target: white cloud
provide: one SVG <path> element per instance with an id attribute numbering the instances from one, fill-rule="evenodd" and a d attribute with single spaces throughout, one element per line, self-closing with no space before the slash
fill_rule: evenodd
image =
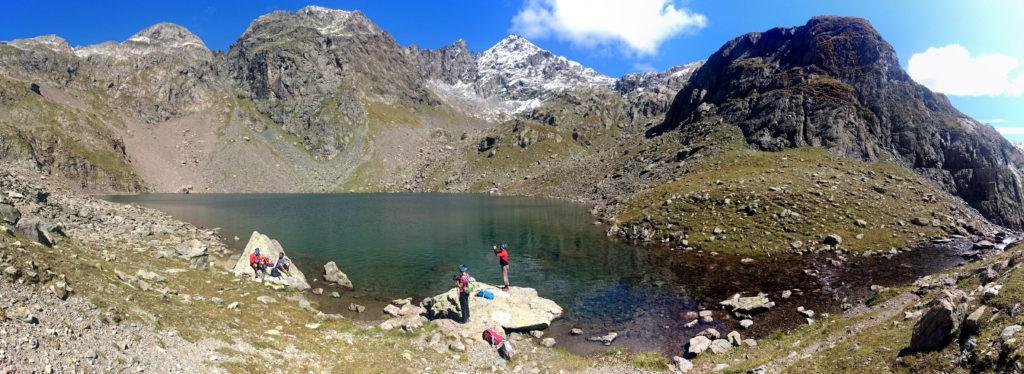
<path id="1" fill-rule="evenodd" d="M 680 33 L 701 29 L 707 25 L 707 17 L 676 6 L 673 0 L 527 0 L 523 7 L 513 19 L 513 31 L 529 38 L 556 37 L 584 47 L 619 44 L 627 47 L 627 52 L 638 55 L 654 55 L 665 40 Z"/>
<path id="2" fill-rule="evenodd" d="M 1005 123 L 1008 121 L 1004 119 L 990 119 L 988 120 L 979 120 L 980 122 L 992 125 Z"/>
<path id="3" fill-rule="evenodd" d="M 650 63 L 644 62 L 633 63 L 633 71 L 638 72 L 651 72 L 656 71 L 655 67 Z"/>
<path id="4" fill-rule="evenodd" d="M 999 132 L 1004 135 L 1024 135 L 1024 127 L 1016 126 L 995 126 L 994 128 Z"/>
<path id="5" fill-rule="evenodd" d="M 932 47 L 922 53 L 913 54 L 908 63 L 908 72 L 914 80 L 935 91 L 958 96 L 1021 96 L 1024 92 L 1024 73 L 1018 70 L 1019 62 L 1015 57 L 999 54 L 992 54 L 972 56 L 966 48 L 956 43 L 940 48 Z"/>

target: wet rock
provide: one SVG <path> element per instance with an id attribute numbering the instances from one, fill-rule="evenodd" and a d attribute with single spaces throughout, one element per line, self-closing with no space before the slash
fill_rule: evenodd
<path id="1" fill-rule="evenodd" d="M 576 336 L 581 335 L 583 334 L 583 330 L 579 328 L 572 328 L 569 333 L 572 335 Z"/>
<path id="2" fill-rule="evenodd" d="M 599 336 L 595 336 L 587 338 L 588 341 L 599 342 L 607 346 L 611 345 L 611 343 L 618 337 L 618 333 L 614 332 L 610 332 L 606 334 Z"/>
<path id="3" fill-rule="evenodd" d="M 720 332 L 713 328 L 707 328 L 699 333 L 698 335 L 707 337 L 711 340 L 715 340 L 720 338 L 721 336 Z"/>
<path id="4" fill-rule="evenodd" d="M 363 313 L 365 310 L 365 306 L 356 304 L 355 303 L 351 303 L 347 306 L 349 311 L 353 311 L 359 313 Z"/>
<path id="5" fill-rule="evenodd" d="M 942 295 L 928 303 L 926 311 L 916 324 L 915 324 L 909 348 L 913 351 L 924 351 L 938 349 L 949 343 L 959 329 L 961 322 L 966 310 L 966 303 L 969 299 L 967 295 L 961 291 L 954 289 L 952 290 L 944 291 Z"/>
<path id="6" fill-rule="evenodd" d="M 346 274 L 341 271 L 333 260 L 325 264 L 323 277 L 325 281 L 331 282 L 348 289 L 354 289 L 353 285 Z"/>
<path id="7" fill-rule="evenodd" d="M 774 303 L 770 301 L 766 295 L 762 294 L 755 296 L 744 297 L 739 294 L 735 294 L 729 299 L 719 302 L 719 304 L 735 314 L 736 313 L 747 314 L 753 314 L 766 311 L 775 305 Z"/>

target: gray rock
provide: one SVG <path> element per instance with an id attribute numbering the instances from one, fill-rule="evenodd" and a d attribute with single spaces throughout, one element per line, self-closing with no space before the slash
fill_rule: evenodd
<path id="1" fill-rule="evenodd" d="M 334 261 L 332 261 L 325 264 L 323 277 L 325 281 L 331 282 L 348 289 L 354 289 L 353 285 L 346 274 L 342 272 Z"/>
<path id="2" fill-rule="evenodd" d="M 742 328 L 747 329 L 751 327 L 754 323 L 752 320 L 748 319 L 744 319 L 739 322 L 739 324 Z"/>
<path id="3" fill-rule="evenodd" d="M 700 354 L 704 352 L 709 349 L 712 342 L 711 340 L 704 336 L 697 336 L 690 339 L 688 346 L 687 351 L 691 356 L 695 356 Z"/>
<path id="4" fill-rule="evenodd" d="M 579 328 L 573 328 L 570 330 L 570 334 L 573 335 L 577 335 L 575 336 L 581 335 L 583 334 L 583 330 Z"/>
<path id="5" fill-rule="evenodd" d="M 0 204 L 0 224 L 5 223 L 11 225 L 16 225 L 21 218 L 21 213 L 13 205 L 7 204 Z"/>
<path id="6" fill-rule="evenodd" d="M 550 348 L 556 345 L 556 342 L 554 338 L 545 338 L 541 340 L 540 344 L 545 347 Z"/>
<path id="7" fill-rule="evenodd" d="M 944 291 L 942 295 L 927 304 L 927 310 L 915 325 L 909 348 L 913 351 L 922 351 L 938 349 L 949 343 L 959 329 L 961 321 L 966 311 L 966 303 L 969 299 L 963 291 L 955 290 Z"/>
<path id="8" fill-rule="evenodd" d="M 1015 325 L 1010 325 L 1004 328 L 1000 333 L 1000 337 L 1005 340 L 1010 338 L 1020 331 L 1022 329 L 1021 325 Z"/>
<path id="9" fill-rule="evenodd" d="M 595 336 L 587 338 L 588 341 L 600 342 L 607 346 L 611 344 L 617 337 L 618 333 L 614 332 L 610 332 L 606 334 L 601 336 Z"/>
<path id="10" fill-rule="evenodd" d="M 968 315 L 964 322 L 963 333 L 970 335 L 975 333 L 979 331 L 981 326 L 981 319 L 986 311 L 986 306 L 979 306 L 976 310 Z"/>
<path id="11" fill-rule="evenodd" d="M 731 331 L 731 332 L 727 334 L 726 339 L 727 341 L 735 346 L 739 346 L 741 343 L 742 339 L 740 333 L 736 331 Z"/>
<path id="12" fill-rule="evenodd" d="M 719 304 L 734 313 L 749 314 L 759 313 L 766 311 L 775 305 L 775 304 L 768 299 L 766 295 L 760 294 L 756 296 L 743 297 L 739 294 L 735 294 L 729 299 L 719 302 Z"/>
<path id="13" fill-rule="evenodd" d="M 365 306 L 356 304 L 354 303 L 350 303 L 348 307 L 348 310 L 353 311 L 359 313 L 363 313 L 365 310 Z"/>
<path id="14" fill-rule="evenodd" d="M 728 341 L 724 339 L 718 339 L 713 341 L 712 341 L 709 347 L 712 352 L 716 354 L 722 354 L 730 352 L 733 348 L 733 345 Z"/>
<path id="15" fill-rule="evenodd" d="M 693 369 L 693 364 L 688 360 L 682 357 L 674 356 L 672 360 L 675 367 L 679 372 L 686 373 Z"/>

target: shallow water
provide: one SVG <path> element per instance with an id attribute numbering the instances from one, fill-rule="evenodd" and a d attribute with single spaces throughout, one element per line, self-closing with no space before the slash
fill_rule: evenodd
<path id="1" fill-rule="evenodd" d="M 760 336 L 804 322 L 794 311 L 798 305 L 821 311 L 837 311 L 842 297 L 862 298 L 869 284 L 895 285 L 959 263 L 957 256 L 941 251 L 922 257 L 919 251 L 890 260 L 851 259 L 839 268 L 828 268 L 826 259 L 819 256 L 778 256 L 743 265 L 736 256 L 717 256 L 695 251 L 675 251 L 635 246 L 609 239 L 585 206 L 557 200 L 472 194 L 224 194 L 202 195 L 158 194 L 105 197 L 113 202 L 132 203 L 154 208 L 203 228 L 220 228 L 220 234 L 241 251 L 253 229 L 277 239 L 310 280 L 319 277 L 324 263 L 335 260 L 357 287 L 339 300 L 324 296 L 317 297 L 327 311 L 343 311 L 351 300 L 368 306 L 368 312 L 353 318 L 379 318 L 383 300 L 412 296 L 416 300 L 448 290 L 458 265 L 466 263 L 475 279 L 492 284 L 500 284 L 498 262 L 490 249 L 491 243 L 509 242 L 511 249 L 510 281 L 513 285 L 536 288 L 541 296 L 552 299 L 565 309 L 565 315 L 547 331 L 562 347 L 578 353 L 602 352 L 608 348 L 584 338 L 615 330 L 620 334 L 614 345 L 642 351 L 655 350 L 678 355 L 687 340 L 709 326 L 725 333 L 737 328 L 737 322 L 721 310 L 715 310 L 715 323 L 688 328 L 682 326 L 694 318 L 686 313 L 706 308 L 736 292 L 766 292 L 779 306 L 755 318 L 755 327 L 743 333 Z M 801 288 L 790 300 L 777 297 L 783 289 Z M 584 336 L 569 336 L 572 326 L 584 329 Z M 804 270 L 821 270 L 812 275 Z"/>

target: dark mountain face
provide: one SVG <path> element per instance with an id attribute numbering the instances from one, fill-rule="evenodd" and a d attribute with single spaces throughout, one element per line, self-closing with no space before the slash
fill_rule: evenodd
<path id="1" fill-rule="evenodd" d="M 1024 162 L 1020 153 L 993 129 L 958 112 L 943 95 L 934 93 L 913 81 L 900 67 L 894 50 L 864 19 L 817 16 L 802 27 L 773 29 L 765 32 L 748 34 L 730 41 L 708 59 L 677 95 L 664 123 L 651 131 L 651 135 L 689 125 L 708 111 L 716 111 L 726 122 L 739 127 L 750 145 L 763 151 L 805 146 L 823 147 L 835 153 L 870 160 L 891 156 L 935 181 L 952 193 L 961 197 L 987 217 L 1001 224 L 1020 229 L 1024 220 L 1018 171 Z"/>
<path id="2" fill-rule="evenodd" d="M 357 127 L 365 124 L 366 113 L 360 100 L 364 97 L 376 101 L 405 105 L 436 102 L 423 85 L 415 66 L 389 34 L 360 13 L 315 7 L 307 7 L 295 12 L 274 11 L 255 20 L 228 53 L 228 69 L 234 81 L 246 97 L 253 99 L 258 109 L 289 132 L 300 137 L 307 149 L 324 158 L 331 158 L 348 145 Z"/>

